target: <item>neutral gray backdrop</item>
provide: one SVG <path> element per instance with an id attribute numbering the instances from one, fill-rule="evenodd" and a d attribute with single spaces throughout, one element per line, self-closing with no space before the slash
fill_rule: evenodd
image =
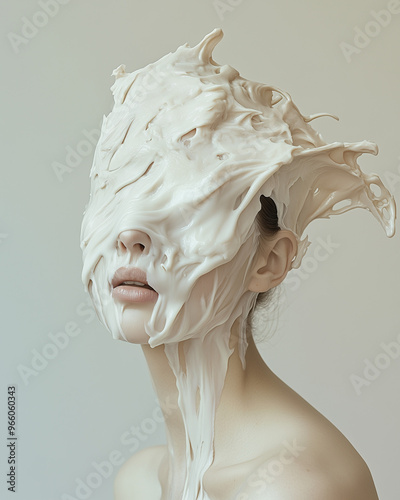
<path id="1" fill-rule="evenodd" d="M 140 347 L 113 340 L 94 315 L 82 287 L 79 237 L 82 214 L 89 195 L 89 171 L 102 114 L 109 114 L 113 101 L 109 87 L 113 84 L 112 70 L 124 62 L 130 72 L 156 60 L 186 42 L 193 46 L 215 27 L 223 27 L 225 36 L 214 52 L 215 61 L 236 67 L 245 78 L 275 85 L 289 92 L 303 113 L 329 112 L 340 116 L 340 123 L 325 117 L 312 123 L 328 142 L 372 140 L 381 147 L 378 157 L 368 156 L 359 160 L 364 172 L 377 172 L 398 200 L 400 193 L 399 89 L 400 3 L 396 0 L 274 1 L 252 0 L 196 1 L 158 0 L 148 1 L 62 0 L 11 2 L 1 17 L 2 93 L 2 161 L 0 247 L 2 293 L 1 429 L 2 436 L 0 497 L 8 498 L 6 480 L 6 386 L 18 386 L 18 448 L 17 494 L 8 496 L 20 500 L 109 500 L 118 466 L 137 449 L 165 441 L 163 424 L 159 421 L 154 393 Z M 337 426 L 360 452 L 372 471 L 381 500 L 398 500 L 400 491 L 399 386 L 400 365 L 399 274 L 399 235 L 389 240 L 376 220 L 365 210 L 358 209 L 328 220 L 315 221 L 309 228 L 310 247 L 300 272 L 292 271 L 283 290 L 279 316 L 269 323 L 275 335 L 261 346 L 262 354 L 275 372 Z M 353 376 L 365 378 L 365 384 L 357 392 Z M 363 373 L 370 362 L 369 381 Z M 393 357 L 384 352 L 390 344 Z"/>

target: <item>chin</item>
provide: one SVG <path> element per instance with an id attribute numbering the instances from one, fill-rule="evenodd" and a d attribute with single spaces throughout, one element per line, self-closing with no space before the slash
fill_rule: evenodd
<path id="1" fill-rule="evenodd" d="M 133 306 L 125 305 L 125 306 L 121 314 L 121 322 L 120 326 L 126 341 L 130 343 L 139 344 L 148 344 L 149 336 L 146 332 L 145 327 L 151 316 L 151 314 L 154 304 L 144 304 L 140 305 L 136 304 Z"/>

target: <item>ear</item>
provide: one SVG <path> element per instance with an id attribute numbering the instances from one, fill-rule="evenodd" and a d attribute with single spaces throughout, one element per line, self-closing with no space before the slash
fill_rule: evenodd
<path id="1" fill-rule="evenodd" d="M 291 268 L 293 260 L 297 253 L 298 247 L 297 239 L 294 233 L 288 230 L 279 230 L 276 234 L 273 239 L 260 241 L 260 246 L 250 272 L 248 284 L 248 290 L 259 293 L 264 292 L 276 286 L 282 282 Z"/>

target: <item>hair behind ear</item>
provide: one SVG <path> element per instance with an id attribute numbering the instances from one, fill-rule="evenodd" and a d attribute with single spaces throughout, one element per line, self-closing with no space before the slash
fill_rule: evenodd
<path id="1" fill-rule="evenodd" d="M 273 335 L 278 325 L 280 297 L 282 290 L 281 285 L 279 284 L 265 292 L 258 293 L 256 301 L 248 316 L 247 320 L 248 334 L 252 334 L 255 340 L 262 341 Z M 260 234 L 260 240 L 269 241 L 281 230 L 278 219 L 277 208 L 275 203 L 272 198 L 260 195 L 261 208 L 257 215 L 256 220 Z"/>

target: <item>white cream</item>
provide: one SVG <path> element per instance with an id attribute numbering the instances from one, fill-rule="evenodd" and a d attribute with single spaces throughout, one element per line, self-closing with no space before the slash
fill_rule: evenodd
<path id="1" fill-rule="evenodd" d="M 123 65 L 113 71 L 116 79 L 112 89 L 116 103 L 111 113 L 104 118 L 91 172 L 91 192 L 82 223 L 81 240 L 84 261 L 82 279 L 91 296 L 100 320 L 116 339 L 128 340 L 123 327 L 131 308 L 111 298 L 111 281 L 116 268 L 133 265 L 146 271 L 149 284 L 160 294 L 145 328 L 151 348 L 163 344 L 171 367 L 175 374 L 180 395 L 179 403 L 187 432 L 187 469 L 183 500 L 208 499 L 202 485 L 203 475 L 212 462 L 215 412 L 223 386 L 230 353 L 229 332 L 237 317 L 240 322 L 240 355 L 244 368 L 247 343 L 245 339 L 246 318 L 256 301 L 256 293 L 246 291 L 246 276 L 256 252 L 259 233 L 254 220 L 260 208 L 260 195 L 271 196 L 277 205 L 279 226 L 295 233 L 300 248 L 292 267 L 298 268 L 310 243 L 303 233 L 310 222 L 359 207 L 369 210 L 380 223 L 390 238 L 393 234 L 396 211 L 394 200 L 377 175 L 363 173 L 356 161 L 362 153 L 377 154 L 377 146 L 369 142 L 327 144 L 308 123 L 317 116 L 303 117 L 287 93 L 276 88 L 244 79 L 229 65 L 219 66 L 212 58 L 212 51 L 224 34 L 217 28 L 192 49 L 186 44 L 142 69 L 127 74 Z M 119 234 L 128 229 L 143 230 L 151 239 L 150 251 L 133 261 L 129 253 L 120 256 L 115 246 Z M 186 367 L 181 367 L 178 355 L 178 343 L 186 339 Z M 334 205 L 348 199 L 348 205 L 339 209 Z M 196 411 L 197 389 L 201 403 Z M 191 459 L 190 445 L 195 453 Z"/>

